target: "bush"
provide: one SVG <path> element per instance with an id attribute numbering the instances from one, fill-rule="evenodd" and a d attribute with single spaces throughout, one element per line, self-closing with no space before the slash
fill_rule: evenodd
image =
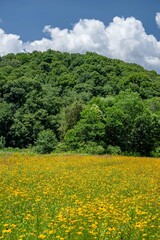
<path id="1" fill-rule="evenodd" d="M 156 157 L 160 157 L 160 147 L 156 147 L 158 148 L 155 148 L 155 150 L 151 152 L 151 156 Z"/>
<path id="2" fill-rule="evenodd" d="M 4 149 L 5 147 L 5 139 L 2 135 L 0 138 L 0 149 Z"/>
<path id="3" fill-rule="evenodd" d="M 41 131 L 38 135 L 38 137 L 35 145 L 35 149 L 37 153 L 45 154 L 50 153 L 54 150 L 57 144 L 57 140 L 55 135 L 53 131 L 51 130 L 45 130 Z"/>
<path id="4" fill-rule="evenodd" d="M 107 148 L 107 149 L 106 153 L 112 155 L 120 155 L 122 153 L 120 147 L 119 146 L 115 146 L 109 145 Z"/>
<path id="5" fill-rule="evenodd" d="M 64 142 L 59 142 L 56 147 L 55 152 L 57 153 L 61 153 L 69 151 L 68 147 L 67 146 Z"/>
<path id="6" fill-rule="evenodd" d="M 82 146 L 80 150 L 80 152 L 81 152 L 93 155 L 99 155 L 104 153 L 104 148 L 100 145 L 99 145 L 95 142 L 88 142 L 87 144 Z"/>

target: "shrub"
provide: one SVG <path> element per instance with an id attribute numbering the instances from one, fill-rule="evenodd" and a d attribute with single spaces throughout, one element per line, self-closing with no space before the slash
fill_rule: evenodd
<path id="1" fill-rule="evenodd" d="M 91 141 L 89 142 L 81 147 L 80 152 L 81 152 L 94 155 L 99 155 L 104 153 L 104 148 L 100 145 L 99 145 L 95 142 L 91 142 Z"/>
<path id="2" fill-rule="evenodd" d="M 107 152 L 107 154 L 116 155 L 120 155 L 122 153 L 120 147 L 119 146 L 115 146 L 109 145 L 107 148 L 106 154 Z"/>
<path id="3" fill-rule="evenodd" d="M 68 147 L 67 146 L 64 142 L 59 142 L 56 147 L 55 152 L 57 153 L 61 153 L 69 151 Z"/>
<path id="4" fill-rule="evenodd" d="M 35 145 L 35 149 L 37 153 L 46 154 L 52 152 L 55 148 L 57 144 L 57 140 L 55 135 L 53 131 L 51 130 L 45 130 L 41 131 L 38 135 L 38 137 Z"/>
<path id="5" fill-rule="evenodd" d="M 151 156 L 156 157 L 160 157 L 160 147 L 155 148 L 151 153 Z"/>
<path id="6" fill-rule="evenodd" d="M 0 138 L 0 149 L 4 149 L 5 147 L 5 139 L 2 135 Z"/>

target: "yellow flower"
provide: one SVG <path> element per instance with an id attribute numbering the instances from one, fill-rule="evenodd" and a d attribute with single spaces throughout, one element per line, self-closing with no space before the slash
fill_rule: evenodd
<path id="1" fill-rule="evenodd" d="M 2 225 L 5 227 L 6 227 L 10 226 L 7 224 Z"/>
<path id="2" fill-rule="evenodd" d="M 54 230 L 50 230 L 49 233 L 50 235 L 54 233 L 56 231 Z"/>
<path id="3" fill-rule="evenodd" d="M 92 224 L 92 228 L 95 228 L 93 229 L 97 228 L 97 225 L 96 224 Z"/>
<path id="4" fill-rule="evenodd" d="M 37 237 L 40 239 L 45 239 L 46 237 L 46 235 L 41 234 Z"/>
<path id="5" fill-rule="evenodd" d="M 11 229 L 5 229 L 4 228 L 3 233 L 11 233 Z"/>
<path id="6" fill-rule="evenodd" d="M 10 225 L 14 228 L 16 227 L 16 224 L 14 224 Z"/>

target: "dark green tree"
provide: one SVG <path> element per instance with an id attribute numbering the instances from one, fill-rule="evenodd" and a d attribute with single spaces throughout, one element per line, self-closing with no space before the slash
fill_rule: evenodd
<path id="1" fill-rule="evenodd" d="M 43 154 L 47 154 L 51 152 L 55 149 L 57 144 L 57 140 L 55 135 L 53 131 L 49 129 L 45 130 L 44 130 L 40 132 L 39 131 L 38 137 L 35 144 L 35 149 L 37 153 Z"/>

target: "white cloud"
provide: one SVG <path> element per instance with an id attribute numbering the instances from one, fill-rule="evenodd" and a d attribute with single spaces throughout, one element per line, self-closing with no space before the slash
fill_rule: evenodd
<path id="1" fill-rule="evenodd" d="M 158 27 L 160 28 L 160 12 L 157 12 L 155 17 L 155 21 L 156 21 Z"/>
<path id="2" fill-rule="evenodd" d="M 9 52 L 19 52 L 24 50 L 30 52 L 34 50 L 45 51 L 50 48 L 50 49 L 69 52 L 74 52 L 85 53 L 86 51 L 90 51 L 107 56 L 108 57 L 120 59 L 132 63 L 136 63 L 141 65 L 148 69 L 152 69 L 156 70 L 160 73 L 160 42 L 152 35 L 147 35 L 143 26 L 141 22 L 137 20 L 133 17 L 125 18 L 115 17 L 111 23 L 106 27 L 103 22 L 97 20 L 91 19 L 92 20 L 85 19 L 81 20 L 72 27 L 74 28 L 70 30 L 66 29 L 53 28 L 50 26 L 45 26 L 43 31 L 48 34 L 48 38 L 44 38 L 31 42 L 24 43 L 20 40 L 19 36 L 10 34 L 5 34 L 3 30 L 0 30 L 0 53 L 1 55 L 5 54 Z"/>
<path id="3" fill-rule="evenodd" d="M 50 40 L 45 38 L 39 41 L 35 41 L 31 43 L 26 43 L 26 48 L 29 52 L 33 50 L 33 48 L 40 49 L 43 51 L 49 48 L 56 50 L 70 52 L 75 52 L 84 53 L 87 51 L 92 51 L 100 53 L 102 48 L 106 48 L 103 43 L 105 43 L 106 39 L 105 27 L 103 23 L 97 20 L 91 20 L 83 19 L 85 20 L 81 20 L 76 24 L 75 24 L 72 30 L 64 29 L 62 30 L 58 28 L 51 28 L 51 26 L 45 26 L 44 31 L 43 29 L 44 32 L 49 34 L 50 38 Z"/>
<path id="4" fill-rule="evenodd" d="M 5 34 L 5 33 L 1 28 L 0 30 L 0 55 L 2 56 L 8 53 L 15 53 L 22 52 L 23 50 L 23 42 L 21 41 L 19 36 L 12 34 Z"/>
<path id="5" fill-rule="evenodd" d="M 110 52 L 112 58 L 118 58 L 127 62 L 133 62 L 141 65 L 149 69 L 154 69 L 158 71 L 160 71 L 160 65 L 157 64 L 157 59 L 159 59 L 160 61 L 160 44 L 153 35 L 147 35 L 145 31 L 141 22 L 132 17 L 125 19 L 117 17 L 115 17 L 110 25 L 106 28 L 107 36 L 109 47 L 109 54 Z"/>

